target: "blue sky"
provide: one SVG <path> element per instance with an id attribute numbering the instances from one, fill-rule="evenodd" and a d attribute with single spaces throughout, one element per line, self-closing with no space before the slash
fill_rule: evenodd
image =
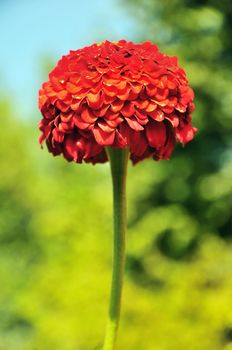
<path id="1" fill-rule="evenodd" d="M 44 77 L 42 77 L 42 59 L 45 57 L 50 57 L 56 62 L 62 55 L 67 53 L 71 49 L 76 49 L 105 39 L 112 40 L 116 40 L 124 38 L 128 40 L 133 40 L 136 36 L 136 23 L 129 16 L 129 11 L 123 8 L 123 1 L 111 0 L 92 0 L 87 1 L 73 0 L 0 0 L 0 43 L 1 47 L 0 64 L 0 91 L 2 95 L 6 95 L 12 94 L 21 116 L 30 112 L 33 107 L 37 106 L 37 92 Z"/>

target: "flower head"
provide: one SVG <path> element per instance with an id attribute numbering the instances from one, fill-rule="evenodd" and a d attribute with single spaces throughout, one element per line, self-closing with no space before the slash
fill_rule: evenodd
<path id="1" fill-rule="evenodd" d="M 176 142 L 184 144 L 193 139 L 196 129 L 191 126 L 191 113 L 194 109 L 193 99 L 194 95 L 192 90 L 188 85 L 185 72 L 178 65 L 177 58 L 167 56 L 159 52 L 157 46 L 149 42 L 138 44 L 122 40 L 118 42 L 105 41 L 101 44 L 96 44 L 74 51 L 62 57 L 55 68 L 49 75 L 49 80 L 43 84 L 39 92 L 39 105 L 43 118 L 38 125 L 41 131 L 40 144 L 45 140 L 49 151 L 55 156 L 61 154 L 69 161 L 98 163 L 108 161 L 104 146 L 109 146 L 117 148 L 130 148 L 130 158 L 134 164 L 148 157 L 152 157 L 157 160 L 166 159 L 170 157 Z"/>

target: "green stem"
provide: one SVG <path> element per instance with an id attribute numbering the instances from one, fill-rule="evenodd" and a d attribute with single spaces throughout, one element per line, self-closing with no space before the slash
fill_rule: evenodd
<path id="1" fill-rule="evenodd" d="M 110 163 L 112 179 L 113 189 L 114 236 L 113 269 L 111 291 L 108 322 L 107 327 L 103 350 L 115 350 L 118 326 L 119 324 L 122 291 L 125 260 L 125 243 L 126 221 L 126 181 L 128 157 L 128 149 L 107 148 L 107 152 Z"/>

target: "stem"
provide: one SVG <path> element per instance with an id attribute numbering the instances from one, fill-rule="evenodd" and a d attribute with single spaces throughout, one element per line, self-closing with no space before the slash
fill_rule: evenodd
<path id="1" fill-rule="evenodd" d="M 107 148 L 107 152 L 110 163 L 113 188 L 113 204 L 114 226 L 114 238 L 113 261 L 113 267 L 111 291 L 109 311 L 106 333 L 103 350 L 115 350 L 118 326 L 119 325 L 123 280 L 125 261 L 125 243 L 126 221 L 126 181 L 128 157 L 129 152 L 128 149 Z"/>

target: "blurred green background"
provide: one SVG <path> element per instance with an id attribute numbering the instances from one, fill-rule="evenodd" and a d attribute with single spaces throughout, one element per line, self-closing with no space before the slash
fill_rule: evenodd
<path id="1" fill-rule="evenodd" d="M 127 259 L 123 305 L 118 350 L 232 350 L 232 132 L 232 4 L 230 0 L 161 1 L 155 0 L 132 0 L 108 4 L 109 24 L 119 18 L 118 28 L 122 28 L 125 24 L 124 17 L 133 20 L 134 31 L 127 33 L 127 27 L 124 27 L 125 38 L 137 41 L 150 40 L 158 44 L 165 53 L 178 56 L 180 63 L 186 71 L 196 96 L 196 111 L 193 115 L 194 124 L 199 130 L 194 141 L 184 148 L 177 147 L 170 161 L 155 162 L 148 160 L 129 168 L 128 187 L 128 216 Z M 0 350 L 100 350 L 104 334 L 111 275 L 112 215 L 111 183 L 108 165 L 79 165 L 66 163 L 62 158 L 52 158 L 46 150 L 41 151 L 37 141 L 38 136 L 37 123 L 40 117 L 36 104 L 23 89 L 8 89 L 6 79 L 1 81 L 1 100 L 0 104 L 1 126 L 0 157 L 1 170 L 0 175 Z M 41 83 L 59 56 L 53 50 L 46 49 L 36 62 Z M 113 39 L 124 33 L 118 29 L 105 38 L 100 22 L 97 28 L 90 28 L 93 34 L 90 38 L 98 40 Z M 34 87 L 35 74 L 31 73 L 25 83 L 36 95 L 39 85 Z M 3 55 L 14 42 L 8 42 L 4 35 L 5 46 L 1 45 Z M 68 33 L 69 16 L 65 14 L 66 25 L 62 31 Z M 14 2 L 5 0 L 0 4 L 6 8 Z M 22 116 L 23 107 L 30 105 L 28 114 Z M 5 74 L 4 64 L 0 69 L 1 77 Z M 17 28 L 8 27 L 8 35 Z M 78 1 L 77 8 L 85 5 Z M 25 49 L 22 37 L 21 50 Z M 91 9 L 95 13 L 97 3 Z M 17 54 L 12 59 L 17 60 Z"/>

